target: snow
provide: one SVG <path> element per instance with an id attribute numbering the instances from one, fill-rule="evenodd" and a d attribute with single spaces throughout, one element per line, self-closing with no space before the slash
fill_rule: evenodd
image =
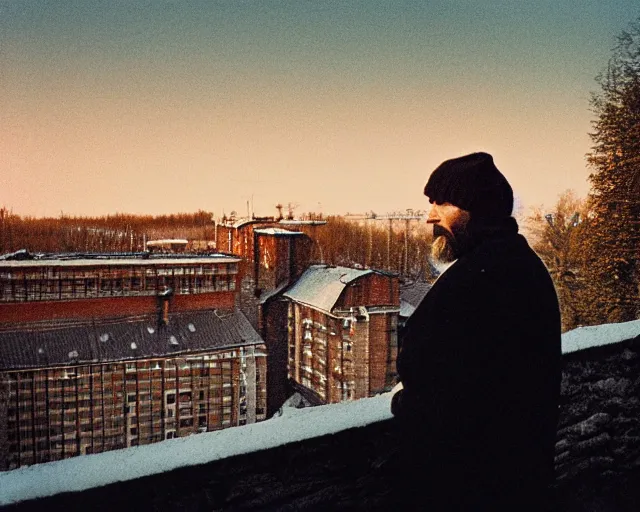
<path id="1" fill-rule="evenodd" d="M 286 229 L 278 228 L 263 228 L 259 229 L 255 229 L 254 232 L 259 234 L 272 235 L 285 235 L 289 236 L 298 235 L 303 235 L 304 233 L 296 231 L 291 231 Z"/>
<path id="2" fill-rule="evenodd" d="M 0 507 L 19 501 L 43 497 L 65 492 L 78 491 L 165 472 L 181 467 L 202 464 L 233 456 L 257 451 L 338 432 L 346 429 L 363 426 L 391 418 L 390 403 L 392 395 L 402 387 L 400 383 L 391 392 L 373 397 L 350 402 L 298 409 L 290 406 L 283 407 L 281 415 L 259 423 L 169 440 L 158 443 L 35 465 L 0 473 Z M 578 328 L 562 335 L 562 352 L 569 353 L 589 348 L 621 342 L 640 335 L 640 320 L 630 322 Z"/>
<path id="3" fill-rule="evenodd" d="M 401 299 L 400 302 L 400 310 L 399 315 L 402 317 L 407 318 L 411 316 L 415 311 L 416 307 L 406 301 Z"/>
<path id="4" fill-rule="evenodd" d="M 64 492 L 78 491 L 165 472 L 181 467 L 207 463 L 216 460 L 334 433 L 351 428 L 363 426 L 390 418 L 390 403 L 393 392 L 352 402 L 298 409 L 291 407 L 283 407 L 282 414 L 263 422 L 169 440 L 158 443 L 72 458 L 59 461 L 34 465 L 0 473 L 0 507 L 19 501 L 44 497 Z"/>
<path id="5" fill-rule="evenodd" d="M 626 322 L 613 324 L 606 324 L 595 326 L 579 327 L 562 335 L 562 353 L 564 354 L 595 347 L 612 344 L 631 339 L 640 336 L 640 320 Z"/>
<path id="6" fill-rule="evenodd" d="M 47 267 L 92 267 L 108 265 L 115 267 L 146 266 L 183 266 L 222 263 L 237 263 L 242 261 L 240 258 L 221 254 L 212 254 L 214 255 L 192 257 L 188 256 L 171 255 L 165 258 L 159 258 L 155 257 L 147 258 L 139 258 L 134 256 L 121 258 L 89 258 L 75 257 L 68 259 L 45 259 L 23 260 L 1 260 L 1 264 L 3 268 L 8 268 L 25 269 Z"/>
<path id="7" fill-rule="evenodd" d="M 371 270 L 361 270 L 339 266 L 331 267 L 324 265 L 311 265 L 284 295 L 294 301 L 307 305 L 325 312 L 330 313 L 338 300 L 345 287 L 353 281 L 372 272 Z"/>
<path id="8" fill-rule="evenodd" d="M 188 240 L 184 239 L 160 239 L 156 240 L 153 240 L 147 241 L 147 245 L 156 246 L 158 246 L 170 244 L 177 244 L 186 245 L 188 244 Z"/>

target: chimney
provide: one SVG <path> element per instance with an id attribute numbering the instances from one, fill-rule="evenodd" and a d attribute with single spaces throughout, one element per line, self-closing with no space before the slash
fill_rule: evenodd
<path id="1" fill-rule="evenodd" d="M 169 321 L 169 303 L 168 299 L 164 299 L 162 305 L 162 320 L 165 325 L 168 325 Z"/>
<path id="2" fill-rule="evenodd" d="M 166 290 L 158 294 L 158 326 L 168 325 L 169 321 L 169 302 L 173 294 L 172 288 L 167 288 Z"/>

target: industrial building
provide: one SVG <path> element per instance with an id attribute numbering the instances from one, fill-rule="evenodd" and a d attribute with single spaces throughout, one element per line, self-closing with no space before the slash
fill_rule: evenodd
<path id="1" fill-rule="evenodd" d="M 266 348 L 263 340 L 235 305 L 239 259 L 223 255 L 166 257 L 127 254 L 123 255 L 64 255 L 0 260 L 0 470 L 142 444 L 258 421 L 266 418 Z"/>

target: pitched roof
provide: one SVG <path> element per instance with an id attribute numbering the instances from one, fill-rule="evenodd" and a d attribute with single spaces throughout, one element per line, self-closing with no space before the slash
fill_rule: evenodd
<path id="1" fill-rule="evenodd" d="M 431 288 L 432 285 L 423 281 L 416 281 L 410 285 L 402 287 L 400 290 L 400 316 L 408 318 L 412 314 Z"/>
<path id="2" fill-rule="evenodd" d="M 44 327 L 33 329 L 19 329 L 0 332 L 0 370 L 42 367 L 159 357 L 216 349 L 222 349 L 264 343 L 241 311 L 221 314 L 214 310 L 172 315 L 168 325 L 158 325 L 157 318 L 151 316 L 142 318 L 138 317 L 84 325 Z"/>
<path id="3" fill-rule="evenodd" d="M 286 229 L 280 228 L 275 228 L 263 228 L 255 229 L 254 232 L 260 234 L 267 235 L 271 235 L 278 236 L 276 235 L 285 236 L 304 235 L 304 233 L 296 231 L 291 231 Z"/>
<path id="4" fill-rule="evenodd" d="M 312 265 L 306 270 L 295 284 L 283 295 L 292 300 L 329 313 L 335 305 L 345 287 L 358 278 L 373 273 L 373 270 L 361 270 L 340 266 Z"/>

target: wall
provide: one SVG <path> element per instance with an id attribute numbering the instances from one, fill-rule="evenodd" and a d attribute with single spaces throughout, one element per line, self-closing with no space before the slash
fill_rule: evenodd
<path id="1" fill-rule="evenodd" d="M 158 298 L 154 296 L 141 296 L 139 297 L 120 297 L 70 300 L 66 301 L 11 303 L 0 304 L 0 324 L 10 325 L 13 329 L 16 324 L 43 321 L 50 321 L 66 319 L 79 319 L 119 317 L 125 314 L 131 316 L 156 313 L 158 309 Z M 170 301 L 172 311 L 182 311 L 212 309 L 232 310 L 234 308 L 236 291 L 221 291 L 212 293 L 190 294 L 175 294 Z M 239 283 L 239 276 L 234 276 L 234 280 Z M 239 290 L 239 284 L 234 287 Z"/>
<path id="2" fill-rule="evenodd" d="M 0 425 L 0 470 L 87 454 L 152 443 L 173 437 L 180 437 L 203 431 L 229 427 L 265 418 L 265 356 L 253 357 L 253 347 L 246 347 L 249 356 L 241 358 L 242 347 L 189 356 L 189 360 L 178 358 L 130 361 L 51 369 L 15 371 L 0 373 L 0 399 L 0 412 L 4 413 Z M 241 372 L 251 373 L 246 390 L 247 407 L 251 401 L 252 410 L 243 410 L 242 400 L 245 393 L 240 391 Z M 256 369 L 260 379 L 256 383 Z"/>
<path id="3" fill-rule="evenodd" d="M 364 276 L 358 279 L 347 287 L 339 301 L 336 305 L 337 308 L 345 308 L 361 306 L 399 306 L 399 286 L 397 277 L 373 273 Z"/>
<path id="4" fill-rule="evenodd" d="M 397 314 L 389 313 L 369 314 L 369 335 L 370 339 L 369 362 L 370 381 L 369 384 L 369 394 L 372 395 L 390 390 L 393 386 L 396 378 L 397 340 Z"/>
<path id="5" fill-rule="evenodd" d="M 271 417 L 282 405 L 289 395 L 287 368 L 288 358 L 288 316 L 289 302 L 276 299 L 264 303 L 263 312 L 265 320 L 262 330 L 261 335 L 266 344 L 268 353 L 267 360 L 267 417 Z"/>
<path id="6" fill-rule="evenodd" d="M 331 435 L 184 469 L 78 493 L 61 495 L 6 508 L 19 511 L 57 509 L 104 511 L 111 510 L 266 510 L 393 510 L 388 501 L 390 459 L 395 443 L 391 422 L 385 421 Z M 640 504 L 640 340 L 565 355 L 561 411 L 556 460 L 557 479 L 552 491 L 551 512 L 599 511 L 604 512 L 638 512 Z"/>

